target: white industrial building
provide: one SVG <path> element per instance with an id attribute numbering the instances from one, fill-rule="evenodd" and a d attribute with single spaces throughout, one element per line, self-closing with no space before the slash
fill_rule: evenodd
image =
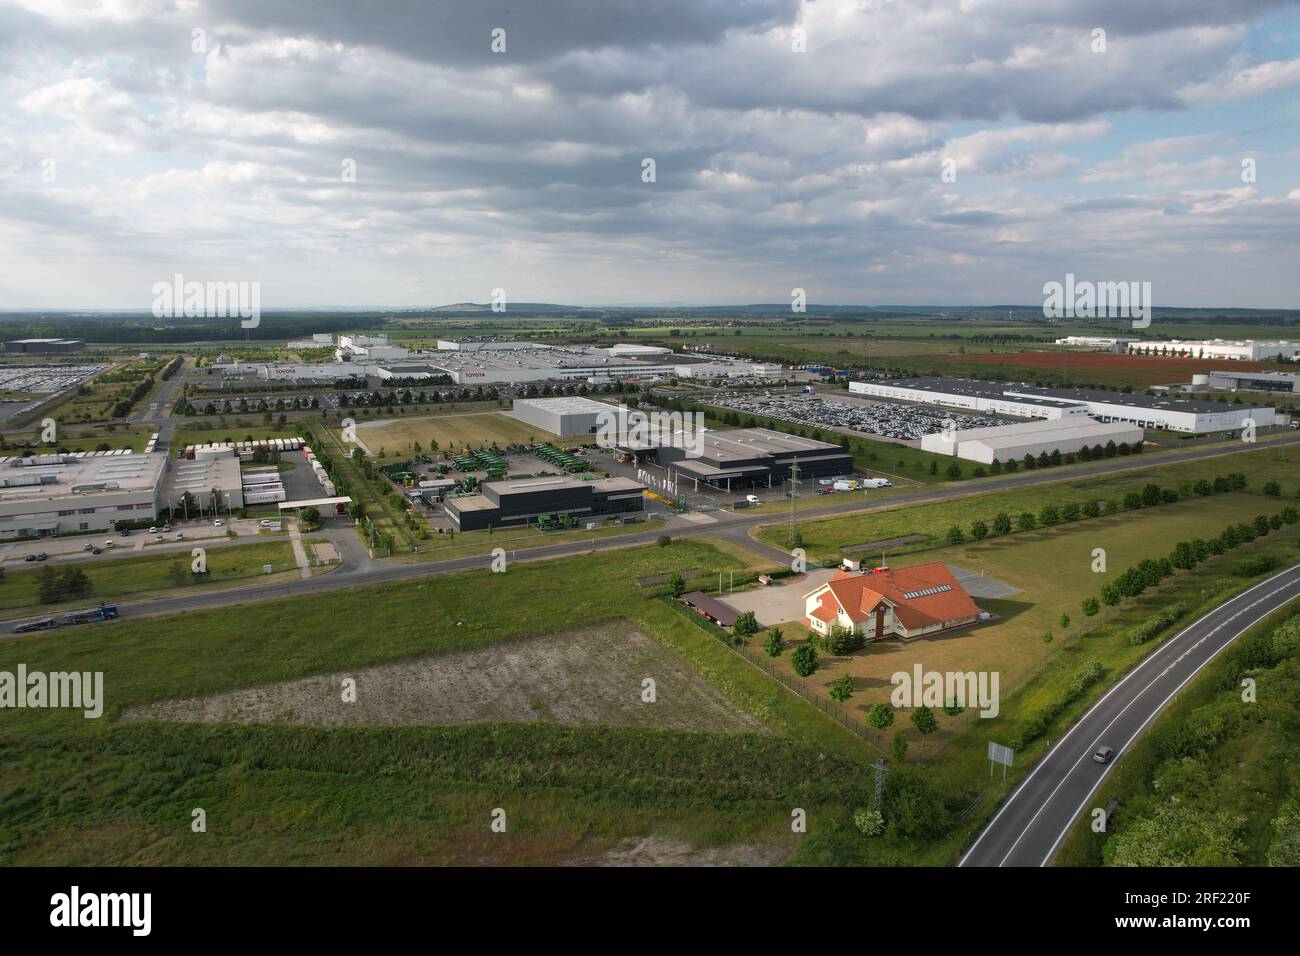
<path id="1" fill-rule="evenodd" d="M 21 458 L 0 458 L 0 538 L 55 536 L 59 534 L 112 530 L 118 520 L 153 519 L 158 513 L 160 484 L 168 461 L 165 453 L 131 454 L 128 449 L 115 452 L 44 455 Z"/>
<path id="2" fill-rule="evenodd" d="M 1197 386 L 1207 386 L 1211 389 L 1228 390 L 1235 391 L 1239 390 L 1277 392 L 1285 394 L 1300 394 L 1300 373 L 1252 371 L 1238 372 L 1217 370 L 1210 372 L 1208 376 L 1195 376 L 1192 383 Z"/>
<path id="3" fill-rule="evenodd" d="M 1121 422 L 1099 422 L 1087 417 L 1054 421 L 1044 420 L 1010 423 L 1006 425 L 926 435 L 921 441 L 922 450 L 986 464 L 1023 458 L 1027 454 L 1036 457 L 1056 451 L 1066 454 L 1077 452 L 1084 447 L 1105 446 L 1110 442 L 1132 445 L 1143 440 L 1144 433 L 1140 427 Z"/>
<path id="4" fill-rule="evenodd" d="M 1280 358 L 1295 358 L 1300 355 L 1300 343 L 1246 340 L 1232 341 L 1215 339 L 1207 340 L 1137 341 L 1128 344 L 1128 354 L 1234 361 L 1261 361 Z"/>
<path id="5" fill-rule="evenodd" d="M 370 363 L 388 362 L 405 359 L 411 354 L 408 348 L 392 346 L 387 335 L 370 336 L 352 335 L 340 335 L 335 352 L 336 361 Z"/>
<path id="6" fill-rule="evenodd" d="M 176 511 L 184 511 L 186 493 L 205 514 L 214 511 L 225 512 L 244 507 L 243 483 L 239 458 L 232 446 L 221 449 L 214 447 L 198 452 L 193 460 L 181 459 L 175 463 L 165 487 L 164 506 Z"/>
<path id="7" fill-rule="evenodd" d="M 560 437 L 594 435 L 603 428 L 619 435 L 627 431 L 627 416 L 630 410 L 623 406 L 617 406 L 577 396 L 530 399 L 515 399 L 508 415 Z"/>
<path id="8" fill-rule="evenodd" d="M 1047 388 L 976 380 L 925 377 L 884 381 L 853 381 L 849 387 L 851 392 L 877 397 L 1019 417 L 1059 420 L 1089 416 L 1104 422 L 1124 422 L 1144 428 L 1161 428 L 1179 432 L 1200 433 L 1240 430 L 1250 419 L 1257 428 L 1276 424 L 1274 408 L 1233 405 L 1229 403 L 1167 396 L 1151 396 L 1090 389 Z"/>
<path id="9" fill-rule="evenodd" d="M 1055 340 L 1055 344 L 1096 349 L 1102 349 L 1117 352 L 1126 351 L 1129 345 L 1140 340 L 1131 338 L 1110 336 L 1071 335 Z"/>

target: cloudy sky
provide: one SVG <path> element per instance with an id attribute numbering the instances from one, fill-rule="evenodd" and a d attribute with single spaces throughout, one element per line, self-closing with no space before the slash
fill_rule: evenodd
<path id="1" fill-rule="evenodd" d="M 821 303 L 1041 303 L 1043 284 L 1072 272 L 1082 279 L 1151 281 L 1158 306 L 1300 307 L 1300 9 L 1285 0 L 386 0 L 0 0 L 0 308 L 149 308 L 153 283 L 181 272 L 188 280 L 259 280 L 263 306 L 421 306 L 490 298 L 587 304 L 710 304 L 788 301 L 794 286 Z"/>

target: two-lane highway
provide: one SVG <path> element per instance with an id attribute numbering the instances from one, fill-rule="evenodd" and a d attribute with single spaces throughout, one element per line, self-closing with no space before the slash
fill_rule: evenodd
<path id="1" fill-rule="evenodd" d="M 1049 863 L 1074 825 L 1099 802 L 1098 790 L 1110 770 L 1181 689 L 1234 640 L 1274 612 L 1300 597 L 1300 565 L 1296 565 L 1250 588 L 1189 625 L 1158 648 L 1111 688 L 1062 736 L 1004 802 L 995 816 L 961 859 L 958 866 L 1043 866 Z M 1095 762 L 1091 755 L 1099 745 L 1111 746 L 1116 753 L 1106 765 Z"/>

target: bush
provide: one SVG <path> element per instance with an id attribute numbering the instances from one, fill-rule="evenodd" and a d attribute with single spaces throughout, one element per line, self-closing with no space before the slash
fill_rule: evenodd
<path id="1" fill-rule="evenodd" d="M 850 698 L 854 691 L 853 680 L 850 675 L 846 674 L 835 679 L 830 685 L 828 689 L 828 693 L 832 700 L 842 704 Z"/>
<path id="2" fill-rule="evenodd" d="M 894 722 L 894 713 L 890 706 L 882 702 L 874 705 L 869 711 L 867 717 L 867 722 L 873 727 L 880 730 L 888 729 Z"/>
<path id="3" fill-rule="evenodd" d="M 1093 597 L 1088 597 L 1082 603 L 1082 609 L 1086 617 L 1095 616 L 1100 610 L 1100 604 L 1097 598 Z"/>
<path id="4" fill-rule="evenodd" d="M 1104 669 L 1100 662 L 1094 660 L 1088 662 L 1075 672 L 1067 686 L 1067 693 L 1071 699 L 1077 698 L 1084 690 L 1102 677 Z"/>
<path id="5" fill-rule="evenodd" d="M 864 808 L 856 811 L 853 816 L 854 826 L 865 836 L 872 837 L 880 835 L 884 831 L 885 825 L 883 817 L 878 810 Z"/>
<path id="6" fill-rule="evenodd" d="M 1280 565 L 1278 558 L 1272 555 L 1259 555 L 1244 562 L 1237 568 L 1237 575 L 1244 577 L 1251 577 L 1269 573 L 1277 569 Z"/>
<path id="7" fill-rule="evenodd" d="M 671 536 L 665 534 L 658 537 L 657 542 L 658 546 L 665 547 L 671 544 Z"/>
<path id="8" fill-rule="evenodd" d="M 1180 619 L 1189 610 L 1184 602 L 1174 602 L 1130 630 L 1127 637 L 1127 643 L 1131 646 L 1137 646 L 1153 638 L 1160 632 Z"/>
<path id="9" fill-rule="evenodd" d="M 814 646 L 810 643 L 804 643 L 794 650 L 791 660 L 794 671 L 801 677 L 810 677 L 819 667 L 818 655 Z"/>
<path id="10" fill-rule="evenodd" d="M 746 611 L 738 615 L 733 625 L 733 633 L 740 637 L 744 637 L 752 635 L 758 632 L 759 627 L 754 612 L 750 611 Z"/>
<path id="11" fill-rule="evenodd" d="M 912 723 L 922 735 L 927 735 L 938 728 L 938 720 L 932 709 L 924 705 L 914 709 L 911 716 Z"/>

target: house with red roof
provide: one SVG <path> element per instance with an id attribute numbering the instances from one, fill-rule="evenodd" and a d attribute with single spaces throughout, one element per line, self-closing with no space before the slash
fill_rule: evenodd
<path id="1" fill-rule="evenodd" d="M 805 595 L 805 623 L 818 634 L 827 635 L 837 625 L 859 631 L 869 639 L 893 637 L 912 639 L 966 626 L 978 620 L 980 611 L 944 562 L 933 562 L 898 570 L 886 568 L 839 572 L 822 585 Z"/>

